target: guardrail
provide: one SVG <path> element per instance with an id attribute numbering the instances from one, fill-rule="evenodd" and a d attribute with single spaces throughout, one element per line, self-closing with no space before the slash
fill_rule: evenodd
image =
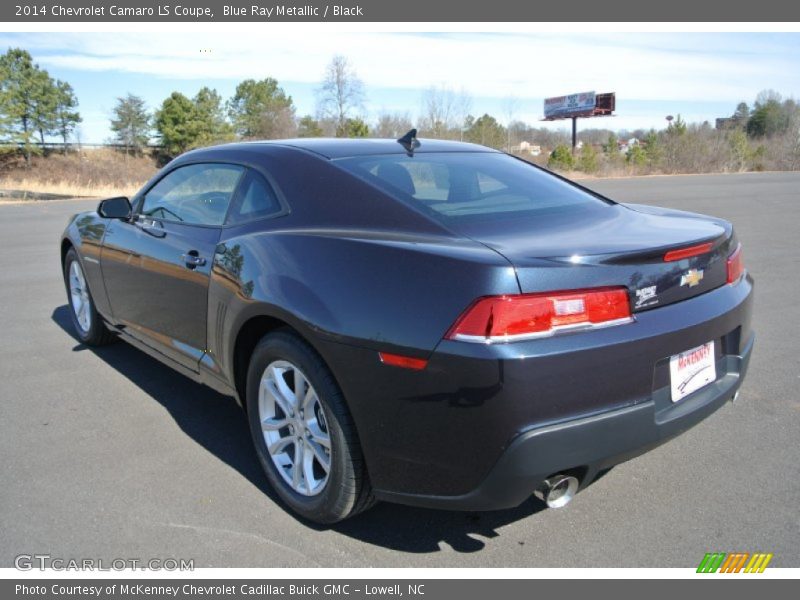
<path id="1" fill-rule="evenodd" d="M 85 143 L 71 142 L 67 143 L 59 142 L 32 142 L 27 146 L 33 146 L 44 149 L 65 149 L 70 150 L 86 148 L 109 148 L 123 150 L 140 150 L 144 149 L 155 150 L 160 150 L 164 146 L 156 144 L 149 144 L 142 146 L 131 146 L 123 144 L 113 143 Z M 27 144 L 20 142 L 14 143 L 0 142 L 0 148 L 24 150 Z"/>

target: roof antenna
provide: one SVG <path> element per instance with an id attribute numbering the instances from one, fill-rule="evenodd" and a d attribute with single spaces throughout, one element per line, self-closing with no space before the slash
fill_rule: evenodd
<path id="1" fill-rule="evenodd" d="M 405 149 L 408 155 L 409 156 L 413 156 L 413 153 L 416 148 L 420 147 L 421 144 L 417 138 L 417 128 L 412 128 L 403 136 L 397 140 Z"/>

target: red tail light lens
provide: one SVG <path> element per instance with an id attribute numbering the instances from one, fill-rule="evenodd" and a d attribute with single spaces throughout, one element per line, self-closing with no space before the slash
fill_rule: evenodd
<path id="1" fill-rule="evenodd" d="M 562 331 L 596 328 L 625 323 L 632 321 L 627 288 L 598 288 L 597 289 L 560 292 L 485 297 L 476 301 L 461 315 L 447 334 L 446 339 L 488 343 L 504 342 L 550 336 Z"/>
<path id="2" fill-rule="evenodd" d="M 727 258 L 727 283 L 732 284 L 738 282 L 744 272 L 744 268 L 742 250 L 741 244 L 739 244 L 734 252 Z"/>
<path id="3" fill-rule="evenodd" d="M 670 262 L 705 254 L 711 251 L 713 244 L 712 242 L 692 246 L 666 252 L 663 258 L 664 262 Z"/>

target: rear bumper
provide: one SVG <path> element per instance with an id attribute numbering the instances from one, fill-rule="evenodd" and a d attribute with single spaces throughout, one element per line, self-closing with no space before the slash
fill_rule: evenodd
<path id="1" fill-rule="evenodd" d="M 734 285 L 727 285 L 693 298 L 636 314 L 634 323 L 587 332 L 516 343 L 488 345 L 443 340 L 430 355 L 427 369 L 416 371 L 383 365 L 374 348 L 337 343 L 321 348 L 348 401 L 358 432 L 371 481 L 377 497 L 402 503 L 478 510 L 508 507 L 521 503 L 547 475 L 567 469 L 579 470 L 583 481 L 590 481 L 598 470 L 640 454 L 699 422 L 735 394 L 744 376 L 752 346 L 751 320 L 753 300 L 752 280 L 748 277 Z M 669 357 L 710 341 L 714 341 L 718 380 L 674 405 L 670 399 Z"/>
<path id="2" fill-rule="evenodd" d="M 603 470 L 647 452 L 696 425 L 734 397 L 747 370 L 754 341 L 752 334 L 741 355 L 722 357 L 717 363 L 717 372 L 723 374 L 713 383 L 676 404 L 671 403 L 669 386 L 657 390 L 650 401 L 641 404 L 525 431 L 516 437 L 481 484 L 469 493 L 456 496 L 423 495 L 382 492 L 377 495 L 385 500 L 425 507 L 461 510 L 492 510 L 516 507 L 525 501 L 542 481 L 550 475 L 561 472 L 579 470 L 582 485 L 590 482 Z"/>

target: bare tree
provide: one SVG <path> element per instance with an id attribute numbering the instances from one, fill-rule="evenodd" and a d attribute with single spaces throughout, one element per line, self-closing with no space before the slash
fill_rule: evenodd
<path id="1" fill-rule="evenodd" d="M 458 122 L 459 134 L 459 138 L 462 142 L 466 129 L 466 120 L 472 110 L 472 96 L 462 87 L 456 98 L 456 117 Z"/>
<path id="2" fill-rule="evenodd" d="M 506 143 L 506 152 L 511 153 L 512 141 L 512 129 L 511 125 L 513 122 L 517 112 L 518 106 L 518 99 L 512 95 L 507 97 L 504 103 L 504 113 L 506 117 L 506 132 L 507 136 Z"/>
<path id="3" fill-rule="evenodd" d="M 786 131 L 782 134 L 774 139 L 770 145 L 774 149 L 770 153 L 773 157 L 775 166 L 783 170 L 796 170 L 800 169 L 800 108 L 795 108 L 793 113 L 789 117 L 789 123 Z"/>
<path id="4" fill-rule="evenodd" d="M 463 134 L 466 118 L 470 112 L 472 103 L 471 98 L 463 89 L 458 93 L 448 86 L 443 84 L 431 87 L 424 91 L 422 97 L 422 107 L 420 123 L 420 128 L 426 136 L 444 139 L 463 139 Z"/>
<path id="5" fill-rule="evenodd" d="M 379 115 L 377 122 L 372 132 L 374 137 L 383 138 L 391 138 L 396 139 L 401 137 L 413 127 L 410 119 L 408 113 L 392 113 L 384 112 Z"/>
<path id="6" fill-rule="evenodd" d="M 82 153 L 83 150 L 82 145 L 84 136 L 82 126 L 78 125 L 74 128 L 73 137 L 79 153 Z"/>
<path id="7" fill-rule="evenodd" d="M 338 135 L 345 135 L 348 119 L 354 116 L 354 112 L 362 109 L 365 96 L 363 83 L 346 57 L 339 55 L 335 55 L 325 69 L 324 78 L 320 87 L 317 91 L 320 116 L 335 121 Z"/>
<path id="8" fill-rule="evenodd" d="M 326 116 L 321 110 L 317 110 L 316 119 L 322 131 L 322 137 L 335 137 L 339 128 L 338 121 L 337 119 Z"/>
<path id="9" fill-rule="evenodd" d="M 456 100 L 455 93 L 448 87 L 441 85 L 437 87 L 431 87 L 424 91 L 422 97 L 422 113 L 420 121 L 421 129 L 427 137 L 446 139 L 451 136 L 455 124 Z"/>

